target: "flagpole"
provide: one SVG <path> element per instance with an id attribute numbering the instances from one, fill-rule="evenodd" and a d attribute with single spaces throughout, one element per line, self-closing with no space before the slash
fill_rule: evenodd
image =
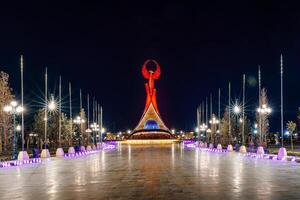
<path id="1" fill-rule="evenodd" d="M 23 70 L 23 55 L 21 55 L 21 105 L 23 109 L 24 107 L 24 85 Z M 24 151 L 24 143 L 25 145 L 24 136 L 24 111 L 22 111 L 21 114 L 21 119 L 22 117 L 21 122 L 22 120 L 21 124 L 22 138 L 22 151 Z"/>
<path id="2" fill-rule="evenodd" d="M 284 135 L 283 131 L 284 133 L 283 128 L 283 117 L 284 119 L 283 114 L 283 58 L 281 53 L 280 65 L 281 67 L 280 75 L 281 73 L 281 147 L 283 147 L 283 133 Z"/>
<path id="3" fill-rule="evenodd" d="M 229 118 L 228 116 L 229 120 L 228 118 L 229 121 L 228 123 L 229 125 L 229 131 L 228 129 L 229 137 L 229 143 L 231 143 L 231 84 L 229 81 L 228 90 L 229 93 L 228 98 L 228 112 Z"/>
<path id="4" fill-rule="evenodd" d="M 69 84 L 69 109 L 70 125 L 71 136 L 72 142 L 71 140 L 72 144 L 70 145 L 73 145 L 73 126 L 72 111 L 72 86 L 70 81 Z"/>
<path id="5" fill-rule="evenodd" d="M 280 64 L 280 68 L 281 68 L 280 72 L 281 76 L 281 148 L 279 149 L 277 158 L 281 160 L 285 159 L 287 155 L 287 152 L 285 147 L 284 149 L 283 138 L 283 125 L 284 121 L 283 106 L 283 57 L 281 53 Z"/>
<path id="6" fill-rule="evenodd" d="M 48 115 L 47 117 L 48 109 L 48 97 L 46 96 L 48 96 L 47 92 L 48 94 L 47 83 L 48 76 L 47 73 L 47 69 L 46 67 L 45 78 L 45 124 L 43 125 L 45 125 L 44 129 L 45 127 L 44 138 L 44 147 L 46 150 L 47 140 L 47 127 Z"/>
<path id="7" fill-rule="evenodd" d="M 243 74 L 243 100 L 242 107 L 243 105 L 242 110 L 242 119 L 243 117 L 242 122 L 242 145 L 244 145 L 245 141 L 244 135 L 245 133 L 245 74 Z"/>
<path id="8" fill-rule="evenodd" d="M 62 112 L 61 110 L 62 104 L 61 106 L 62 102 L 62 98 L 61 95 L 62 91 L 61 82 L 61 75 L 59 78 L 59 147 L 61 147 L 61 127 L 62 129 L 61 125 L 61 121 L 62 115 L 61 117 Z"/>

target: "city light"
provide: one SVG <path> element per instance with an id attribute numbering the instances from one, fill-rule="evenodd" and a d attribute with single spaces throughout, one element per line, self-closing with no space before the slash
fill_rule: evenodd
<path id="1" fill-rule="evenodd" d="M 16 131 L 19 132 L 23 129 L 22 128 L 21 125 L 17 125 L 16 127 Z"/>
<path id="2" fill-rule="evenodd" d="M 95 123 L 91 124 L 92 131 L 96 131 L 95 132 L 100 130 L 99 127 L 99 125 L 98 124 L 94 122 Z"/>
<path id="3" fill-rule="evenodd" d="M 234 105 L 233 110 L 234 113 L 238 115 L 239 114 L 241 113 L 241 107 L 238 105 Z"/>
<path id="4" fill-rule="evenodd" d="M 263 114 L 270 114 L 272 111 L 272 109 L 265 104 L 263 104 L 262 107 L 257 108 L 257 112 Z"/>
<path id="5" fill-rule="evenodd" d="M 207 126 L 204 122 L 201 126 L 200 124 L 200 130 L 202 131 L 206 131 L 208 127 Z"/>
<path id="6" fill-rule="evenodd" d="M 208 122 L 211 124 L 218 124 L 219 122 L 219 121 L 216 117 L 212 117 L 212 119 Z"/>
<path id="7" fill-rule="evenodd" d="M 92 131 L 92 130 L 88 128 L 88 130 L 87 128 L 85 132 L 87 133 L 91 133 Z"/>
<path id="8" fill-rule="evenodd" d="M 7 113 L 12 115 L 13 119 L 13 152 L 13 158 L 14 160 L 17 159 L 17 133 L 15 132 L 18 132 L 22 130 L 22 127 L 18 125 L 17 127 L 16 122 L 16 115 L 17 115 L 23 112 L 23 110 L 24 110 L 22 106 L 18 106 L 18 103 L 16 101 L 12 101 L 9 105 L 4 106 L 3 110 Z"/>
<path id="9" fill-rule="evenodd" d="M 85 120 L 83 119 L 79 116 L 78 116 L 72 121 L 76 124 L 81 124 L 85 123 Z"/>

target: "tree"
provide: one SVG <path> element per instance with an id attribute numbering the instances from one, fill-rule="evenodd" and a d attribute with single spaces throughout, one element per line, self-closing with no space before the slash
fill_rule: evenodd
<path id="1" fill-rule="evenodd" d="M 45 110 L 43 109 L 39 109 L 37 113 L 34 116 L 33 128 L 32 129 L 33 133 L 38 135 L 39 140 L 41 145 L 39 146 L 42 147 L 42 142 L 44 139 L 45 123 L 44 118 L 45 120 Z"/>
<path id="2" fill-rule="evenodd" d="M 293 134 L 296 128 L 296 123 L 292 121 L 288 121 L 287 126 L 288 131 L 291 137 L 291 148 L 293 152 Z"/>
<path id="3" fill-rule="evenodd" d="M 267 145 L 266 142 L 267 136 L 269 133 L 269 122 L 268 117 L 269 119 L 269 113 L 258 113 L 257 111 L 256 116 L 256 121 L 258 125 L 258 130 L 260 130 L 256 136 L 256 142 L 260 145 L 266 146 Z M 268 102 L 267 91 L 264 87 L 261 91 L 260 98 L 261 102 L 260 103 L 260 107 L 268 107 Z"/>
<path id="4" fill-rule="evenodd" d="M 59 134 L 58 136 L 59 130 L 59 114 L 58 112 L 54 112 L 50 114 L 48 118 L 47 129 L 48 144 L 49 144 L 51 148 L 54 148 L 58 147 L 58 140 Z M 33 128 L 33 132 L 39 136 L 41 142 L 44 141 L 45 121 L 44 122 L 45 115 L 45 111 L 44 109 L 40 109 L 34 116 Z M 70 122 L 64 113 L 62 113 L 61 120 L 61 133 L 62 145 L 66 145 L 70 146 L 72 143 L 72 135 L 70 126 Z"/>
<path id="5" fill-rule="evenodd" d="M 13 135 L 12 130 L 12 120 L 11 116 L 3 111 L 4 106 L 9 104 L 12 100 L 13 99 L 13 95 L 11 94 L 12 90 L 9 85 L 9 75 L 2 71 L 0 73 L 0 154 L 4 152 L 7 153 L 7 150 L 11 150 L 12 148 L 12 139 Z"/>
<path id="6" fill-rule="evenodd" d="M 227 106 L 223 115 L 223 118 L 221 120 L 220 127 L 221 139 L 221 143 L 223 146 L 226 145 L 230 144 L 232 140 L 232 136 L 229 132 L 229 113 L 228 108 Z M 232 120 L 231 121 L 232 123 Z"/>
<path id="7" fill-rule="evenodd" d="M 87 125 L 87 121 L 85 112 L 83 108 L 82 108 L 79 114 L 81 119 L 83 119 L 85 122 L 80 125 L 80 130 L 82 138 L 82 144 L 84 145 L 88 145 L 89 141 L 89 137 L 88 139 L 89 134 L 87 132 L 86 134 Z"/>

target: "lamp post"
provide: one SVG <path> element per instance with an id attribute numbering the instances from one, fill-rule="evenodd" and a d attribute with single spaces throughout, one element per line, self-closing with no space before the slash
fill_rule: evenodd
<path id="1" fill-rule="evenodd" d="M 212 114 L 212 119 L 208 122 L 211 124 L 212 130 L 212 131 L 210 135 L 211 141 L 209 141 L 214 143 L 212 144 L 215 144 L 215 137 L 213 137 L 213 134 L 216 134 L 216 127 L 218 123 L 219 125 L 219 120 L 216 118 L 214 114 Z M 214 141 L 212 141 L 213 139 Z"/>
<path id="2" fill-rule="evenodd" d="M 200 125 L 200 130 L 199 130 L 202 136 L 202 133 L 204 135 L 208 127 L 206 127 L 208 126 L 204 123 Z"/>
<path id="3" fill-rule="evenodd" d="M 96 145 L 96 141 L 95 134 L 94 133 L 99 131 L 100 129 L 99 130 L 99 125 L 95 122 L 91 124 L 91 126 L 93 134 L 93 141 L 94 145 Z"/>
<path id="4" fill-rule="evenodd" d="M 281 147 L 278 152 L 278 159 L 285 159 L 286 155 L 287 157 L 287 152 L 285 146 L 284 148 L 283 139 L 284 136 L 283 135 L 284 130 L 283 129 L 283 123 L 284 119 L 283 108 L 284 104 L 283 103 L 283 58 L 281 54 L 280 61 L 280 68 L 281 82 L 280 87 L 281 93 L 280 91 L 281 95 L 280 94 L 281 98 Z"/>
<path id="5" fill-rule="evenodd" d="M 237 102 L 236 100 L 234 107 L 233 105 L 233 114 L 234 114 L 236 118 L 235 121 L 236 119 L 235 124 L 235 129 L 238 130 L 238 123 L 239 117 L 241 113 L 242 109 L 241 107 Z M 238 137 L 237 138 L 238 140 Z"/>
<path id="6" fill-rule="evenodd" d="M 80 140 L 81 136 L 81 130 L 80 126 L 81 128 L 81 124 L 85 123 L 85 120 L 83 119 L 79 116 L 77 116 L 74 120 L 73 122 L 78 125 L 79 129 L 79 133 L 78 131 L 79 135 L 79 139 L 78 137 L 79 143 L 79 147 L 81 144 L 81 138 Z"/>
<path id="7" fill-rule="evenodd" d="M 262 104 L 261 106 L 257 108 L 257 110 L 259 117 L 259 129 L 260 137 L 259 142 L 260 142 L 259 146 L 257 150 L 257 155 L 258 153 L 261 157 L 264 153 L 264 150 L 262 144 L 263 137 L 262 139 L 264 132 L 263 134 L 262 123 L 262 117 L 268 115 L 272 112 L 272 109 L 271 108 L 266 105 L 268 104 Z"/>
<path id="8" fill-rule="evenodd" d="M 87 117 L 88 115 L 87 120 L 87 129 L 85 131 L 88 135 L 88 146 L 90 143 L 90 133 L 92 133 L 92 130 L 90 128 L 90 117 L 89 119 L 90 115 L 90 106 L 89 102 L 90 104 L 89 99 L 89 94 L 87 94 L 87 110 L 88 112 Z"/>
<path id="9" fill-rule="evenodd" d="M 12 101 L 10 104 L 5 106 L 4 108 L 4 112 L 11 114 L 13 118 L 13 131 L 14 135 L 13 144 L 13 153 L 12 158 L 13 160 L 17 159 L 17 138 L 16 131 L 17 133 L 16 120 L 16 115 L 23 113 L 23 107 L 19 105 L 18 104 L 16 101 Z"/>
<path id="10" fill-rule="evenodd" d="M 64 153 L 61 142 L 62 125 L 62 97 L 61 76 L 59 78 L 59 114 L 58 112 L 59 116 L 59 132 L 58 136 L 59 140 L 59 145 L 56 151 L 56 157 L 63 157 L 64 155 Z"/>
<path id="11" fill-rule="evenodd" d="M 257 111 L 259 115 L 260 121 L 259 119 L 260 125 L 259 123 L 260 127 L 259 125 L 260 133 L 260 143 L 262 143 L 263 139 L 262 137 L 264 137 L 262 136 L 266 134 L 264 132 L 263 134 L 262 123 L 262 117 L 268 115 L 272 112 L 272 109 L 270 107 L 269 108 L 267 104 L 263 104 L 262 106 L 257 108 Z"/>

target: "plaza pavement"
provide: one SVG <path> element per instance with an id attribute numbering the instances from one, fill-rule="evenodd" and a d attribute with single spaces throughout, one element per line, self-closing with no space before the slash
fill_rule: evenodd
<path id="1" fill-rule="evenodd" d="M 249 199 L 253 200 L 258 199 L 265 200 L 272 199 L 300 199 L 300 163 L 295 163 L 270 160 L 264 160 L 246 157 L 238 153 L 221 153 L 203 152 L 196 149 L 185 148 L 181 144 L 165 145 L 126 145 L 122 144 L 112 151 L 105 151 L 85 157 L 75 158 L 53 158 L 38 165 L 18 167 L 7 169 L 0 169 L 0 200 L 10 199 L 43 200 L 49 199 L 53 200 L 102 199 L 199 199 Z"/>

